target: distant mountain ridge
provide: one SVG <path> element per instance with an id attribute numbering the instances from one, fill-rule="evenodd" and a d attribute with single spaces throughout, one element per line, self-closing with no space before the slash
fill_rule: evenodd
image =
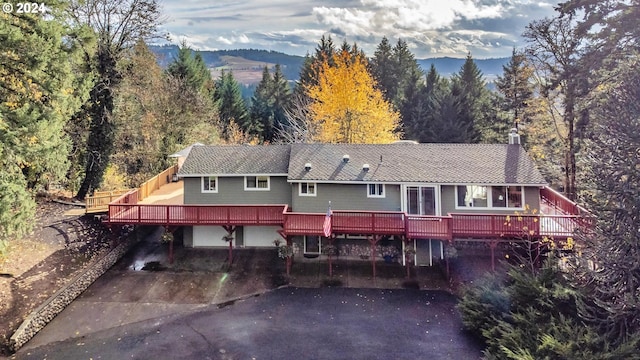
<path id="1" fill-rule="evenodd" d="M 246 85 L 250 85 L 259 82 L 264 65 L 272 67 L 276 64 L 280 64 L 284 75 L 288 80 L 294 81 L 298 79 L 300 70 L 304 62 L 304 56 L 291 55 L 275 51 L 252 49 L 238 49 L 233 50 L 199 51 L 208 67 L 212 69 L 214 76 L 223 69 L 230 69 L 236 75 L 240 75 L 238 81 Z M 459 71 L 465 60 L 464 58 L 439 57 L 435 58 L 417 59 L 417 63 L 426 73 L 433 63 L 440 75 L 448 77 Z M 502 66 L 508 64 L 509 58 L 473 59 L 488 81 L 492 81 L 503 72 Z M 162 67 L 166 67 L 178 53 L 178 45 L 153 45 L 149 47 L 158 57 L 158 62 Z"/>

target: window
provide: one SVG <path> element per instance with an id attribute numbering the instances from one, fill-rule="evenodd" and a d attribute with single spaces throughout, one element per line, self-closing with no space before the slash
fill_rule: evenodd
<path id="1" fill-rule="evenodd" d="M 368 184 L 367 187 L 367 197 L 372 198 L 384 198 L 385 196 L 385 188 L 384 184 Z"/>
<path id="2" fill-rule="evenodd" d="M 214 193 L 218 193 L 217 182 L 217 177 L 213 176 L 208 176 L 210 177 L 202 177 L 202 192 Z"/>
<path id="3" fill-rule="evenodd" d="M 245 176 L 245 190 L 258 191 L 270 191 L 270 178 L 267 176 Z"/>
<path id="4" fill-rule="evenodd" d="M 466 186 L 457 186 L 457 207 L 505 208 L 522 208 L 523 203 L 522 196 L 523 190 L 521 186 L 485 186 L 470 185 Z"/>
<path id="5" fill-rule="evenodd" d="M 513 208 L 522 208 L 522 186 L 492 186 L 492 207 Z"/>
<path id="6" fill-rule="evenodd" d="M 488 207 L 487 190 L 486 186 L 469 185 L 467 186 L 457 186 L 457 205 L 460 207 Z"/>
<path id="7" fill-rule="evenodd" d="M 299 196 L 316 196 L 316 184 L 314 183 L 299 183 Z"/>

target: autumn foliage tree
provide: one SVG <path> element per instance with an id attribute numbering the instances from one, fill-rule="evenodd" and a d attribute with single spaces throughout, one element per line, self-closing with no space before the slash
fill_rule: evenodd
<path id="1" fill-rule="evenodd" d="M 389 102 L 385 100 L 381 91 L 377 89 L 375 81 L 368 71 L 366 60 L 361 54 L 343 50 L 333 55 L 333 59 L 326 59 L 318 63 L 318 78 L 316 83 L 307 87 L 307 94 L 312 100 L 309 109 L 312 121 L 318 128 L 314 141 L 332 143 L 387 143 L 400 138 L 396 132 L 400 118 Z"/>

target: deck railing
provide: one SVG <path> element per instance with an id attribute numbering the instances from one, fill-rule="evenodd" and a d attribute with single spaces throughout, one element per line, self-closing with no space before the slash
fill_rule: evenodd
<path id="1" fill-rule="evenodd" d="M 113 201 L 122 195 L 126 193 L 131 191 L 131 189 L 124 189 L 122 190 L 106 191 L 98 192 L 94 192 L 93 196 L 85 198 L 85 204 L 86 212 L 89 213 L 103 212 L 108 210 L 108 205 Z"/>
<path id="2" fill-rule="evenodd" d="M 509 238 L 515 238 L 529 236 L 538 236 L 540 232 L 540 215 L 508 215 L 486 214 L 457 214 L 450 214 L 452 218 L 452 232 L 453 236 L 458 237 Z"/>
<path id="3" fill-rule="evenodd" d="M 370 234 L 399 235 L 404 234 L 405 230 L 404 219 L 405 213 L 401 212 L 351 211 L 333 211 L 332 216 L 332 230 L 334 233 L 347 234 Z"/>
<path id="4" fill-rule="evenodd" d="M 407 215 L 405 228 L 407 238 L 426 238 L 446 240 L 451 240 L 453 236 L 451 224 L 452 218 L 449 216 L 445 217 L 437 216 L 429 216 Z"/>
<path id="5" fill-rule="evenodd" d="M 584 224 L 584 218 L 576 215 L 509 215 L 487 214 L 451 214 L 447 216 L 428 216 L 410 215 L 400 212 L 334 211 L 331 220 L 333 234 L 342 234 L 404 235 L 408 238 L 414 239 L 427 238 L 432 239 L 451 240 L 455 238 L 474 238 L 523 240 L 529 238 L 539 238 L 545 236 L 551 238 L 565 238 L 574 236 L 576 231 Z M 319 213 L 305 213 L 285 212 L 283 227 L 285 233 L 289 235 L 322 235 L 325 214 Z"/>
<path id="6" fill-rule="evenodd" d="M 337 210 L 332 212 L 331 221 L 333 234 L 403 235 L 408 238 L 415 239 L 425 238 L 447 240 L 458 238 L 499 238 L 519 240 L 529 237 L 546 237 L 564 238 L 574 236 L 578 229 L 592 224 L 593 218 L 587 215 L 562 215 L 530 214 L 524 215 L 455 213 L 447 216 L 430 216 L 410 215 L 403 212 L 363 211 L 351 211 Z M 140 204 L 142 189 L 135 189 L 121 195 L 108 205 L 109 215 L 109 222 L 116 224 L 181 225 L 261 225 L 282 226 L 286 235 L 322 235 L 326 213 L 303 213 L 289 212 L 288 205 L 146 205 Z M 584 211 L 577 204 L 575 208 L 566 207 L 566 211 Z"/>
<path id="7" fill-rule="evenodd" d="M 164 205 L 145 205 L 134 203 L 127 203 L 123 201 L 109 204 L 109 222 L 116 224 L 176 225 L 229 225 L 233 226 L 252 225 L 282 225 L 284 221 L 283 209 L 285 205 Z"/>
<path id="8" fill-rule="evenodd" d="M 160 189 L 161 186 L 168 184 L 173 181 L 173 175 L 176 175 L 179 169 L 177 164 L 170 167 L 143 183 L 139 188 L 140 192 L 139 195 L 139 201 L 143 200 L 149 196 L 153 191 Z"/>
<path id="9" fill-rule="evenodd" d="M 285 212 L 283 227 L 288 235 L 324 235 L 323 227 L 326 215 L 321 213 L 295 213 Z"/>
<path id="10" fill-rule="evenodd" d="M 564 195 L 549 187 L 545 187 L 540 189 L 540 197 L 541 203 L 545 204 L 549 207 L 555 211 L 555 215 L 587 215 L 590 213 L 585 208 L 580 206 L 566 197 Z"/>
<path id="11" fill-rule="evenodd" d="M 544 237 L 563 238 L 574 236 L 576 231 L 585 224 L 585 218 L 577 215 L 508 215 L 486 214 L 451 214 L 447 216 L 428 216 L 410 215 L 400 212 L 333 211 L 331 218 L 332 233 L 339 234 L 403 235 L 411 239 L 427 238 L 432 239 L 451 240 L 455 238 L 519 239 Z M 121 196 L 109 205 L 109 223 L 120 224 L 174 225 L 229 225 L 233 226 L 254 225 L 282 226 L 286 235 L 323 235 L 323 226 L 326 214 L 320 213 L 305 213 L 287 212 L 287 205 L 148 205 L 138 204 L 138 189 Z"/>
<path id="12" fill-rule="evenodd" d="M 108 205 L 122 195 L 131 192 L 133 189 L 125 189 L 106 192 L 94 192 L 94 194 L 85 199 L 86 213 L 94 213 L 108 211 L 109 207 Z M 162 186 L 167 184 L 173 181 L 173 177 L 178 173 L 178 165 L 174 165 L 166 169 L 145 182 L 137 189 L 137 200 L 140 201 L 148 197 L 153 191 L 157 190 Z"/>

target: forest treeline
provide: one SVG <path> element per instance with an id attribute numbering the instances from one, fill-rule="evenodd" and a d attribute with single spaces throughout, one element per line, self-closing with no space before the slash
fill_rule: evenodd
<path id="1" fill-rule="evenodd" d="M 573 258 L 561 272 L 554 263 L 535 267 L 514 268 L 507 279 L 495 279 L 468 291 L 462 308 L 466 324 L 487 341 L 487 358 L 637 358 L 640 317 L 640 220 L 640 73 L 638 65 L 640 1 L 569 0 L 558 5 L 555 16 L 530 22 L 523 35 L 527 46 L 515 48 L 492 92 L 470 53 L 456 74 L 443 78 L 434 67 L 423 73 L 405 41 L 382 38 L 373 54 L 366 54 L 355 44 L 335 44 L 332 38 L 323 36 L 305 60 L 295 87 L 290 84 L 280 66 L 265 70 L 249 102 L 242 99 L 240 86 L 229 70 L 214 80 L 201 54 L 182 43 L 177 55 L 162 69 L 146 44 L 165 36 L 158 28 L 164 16 L 157 0 L 50 0 L 45 14 L 0 13 L 0 253 L 8 250 L 12 239 L 29 233 L 35 210 L 35 195 L 42 190 L 65 189 L 81 200 L 95 190 L 134 187 L 173 163 L 167 156 L 193 143 L 391 142 L 402 138 L 427 142 L 478 143 L 506 143 L 509 129 L 517 128 L 529 153 L 550 183 L 586 205 L 597 218 L 596 225 L 580 235 L 580 259 Z M 541 245 L 550 250 L 552 239 Z"/>

